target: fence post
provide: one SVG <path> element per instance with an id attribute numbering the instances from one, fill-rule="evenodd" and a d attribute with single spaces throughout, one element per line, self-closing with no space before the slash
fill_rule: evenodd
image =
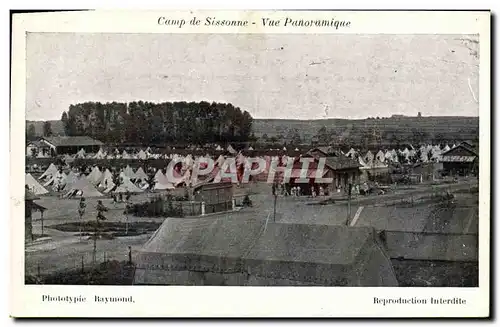
<path id="1" fill-rule="evenodd" d="M 234 211 L 236 207 L 236 201 L 234 197 L 232 197 L 232 210 Z"/>
<path id="2" fill-rule="evenodd" d="M 201 215 L 204 216 L 205 214 L 205 202 L 201 202 Z"/>
<path id="3" fill-rule="evenodd" d="M 82 254 L 81 260 L 81 264 L 82 274 L 84 271 L 84 257 Z"/>

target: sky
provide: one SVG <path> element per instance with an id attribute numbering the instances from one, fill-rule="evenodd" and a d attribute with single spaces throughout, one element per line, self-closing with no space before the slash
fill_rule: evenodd
<path id="1" fill-rule="evenodd" d="M 478 98 L 479 59 L 470 52 L 479 45 L 466 40 L 478 37 L 455 35 L 374 35 L 304 34 L 86 34 L 64 33 L 29 33 L 27 37 L 27 85 L 26 120 L 58 120 L 69 105 L 87 101 L 116 102 L 145 101 L 157 102 L 170 101 L 202 101 L 230 103 L 248 112 L 255 118 L 310 119 L 335 118 L 361 119 L 368 117 L 386 117 L 395 114 L 414 116 L 419 112 L 424 116 L 478 116 L 479 106 L 474 97 Z"/>

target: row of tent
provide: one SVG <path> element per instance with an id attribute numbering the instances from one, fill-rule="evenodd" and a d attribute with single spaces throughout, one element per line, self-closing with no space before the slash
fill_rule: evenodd
<path id="1" fill-rule="evenodd" d="M 438 161 L 441 159 L 441 155 L 455 147 L 456 145 L 451 146 L 446 145 L 442 148 L 438 145 L 426 145 L 417 149 L 411 148 L 412 149 L 406 148 L 403 150 L 398 150 L 394 149 L 390 150 L 380 150 L 374 154 L 372 151 L 368 151 L 363 155 L 356 150 L 352 148 L 345 154 L 347 157 L 358 158 L 361 165 L 364 166 L 377 166 L 400 161 L 400 156 L 404 157 L 404 161 L 408 162 L 414 158 L 421 162 Z M 420 158 L 415 158 L 415 157 L 420 150 Z"/>
<path id="2" fill-rule="evenodd" d="M 82 147 L 76 154 L 72 155 L 66 154 L 63 159 L 122 159 L 129 160 L 166 159 L 172 159 L 180 155 L 174 154 L 165 154 L 155 153 L 149 148 L 135 152 L 128 152 L 125 150 L 121 151 L 121 152 L 117 149 L 109 152 L 105 151 L 101 148 L 97 153 L 86 153 Z M 238 153 L 230 144 L 226 150 L 229 154 L 234 155 Z M 50 154 L 44 154 L 40 152 L 36 157 L 41 158 L 50 157 Z M 216 151 L 225 151 L 219 145 L 216 149 Z M 285 147 L 282 149 L 268 149 L 272 151 L 275 150 L 281 150 L 285 151 L 288 149 Z M 247 150 L 251 151 L 255 150 L 250 146 Z M 294 151 L 300 151 L 297 147 Z"/>

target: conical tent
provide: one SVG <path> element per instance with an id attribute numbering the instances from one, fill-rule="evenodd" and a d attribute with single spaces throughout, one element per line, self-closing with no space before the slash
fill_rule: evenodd
<path id="1" fill-rule="evenodd" d="M 39 178 L 40 179 L 49 179 L 58 172 L 58 169 L 52 162 L 47 169 Z"/>
<path id="2" fill-rule="evenodd" d="M 76 173 L 72 171 L 70 171 L 66 177 L 66 181 L 65 183 L 64 190 L 70 190 L 73 185 L 79 180 L 79 174 Z"/>
<path id="3" fill-rule="evenodd" d="M 142 160 L 148 159 L 147 158 L 147 154 L 141 149 L 138 154 L 137 157 Z"/>
<path id="4" fill-rule="evenodd" d="M 106 154 L 102 149 L 101 147 L 94 157 L 94 159 L 104 159 L 106 158 Z"/>
<path id="5" fill-rule="evenodd" d="M 159 170 L 155 176 L 155 184 L 153 188 L 155 190 L 175 189 L 174 185 L 168 181 L 167 177 Z"/>
<path id="6" fill-rule="evenodd" d="M 217 151 L 222 151 L 223 150 L 221 146 L 219 145 L 217 145 L 216 150 Z"/>
<path id="7" fill-rule="evenodd" d="M 94 166 L 94 167 L 91 172 L 87 177 L 90 182 L 94 185 L 97 185 L 101 179 L 102 177 L 102 173 L 97 166 Z"/>
<path id="8" fill-rule="evenodd" d="M 99 182 L 98 187 L 107 189 L 115 186 L 113 179 L 113 176 L 109 169 L 106 169 L 102 176 L 101 180 Z"/>
<path id="9" fill-rule="evenodd" d="M 164 176 L 164 175 L 161 169 L 158 169 L 156 173 L 155 172 L 154 180 L 155 182 L 159 182 L 158 181 L 160 177 L 160 176 Z"/>
<path id="10" fill-rule="evenodd" d="M 236 154 L 237 153 L 231 145 L 228 145 L 227 150 L 228 152 L 232 154 Z"/>
<path id="11" fill-rule="evenodd" d="M 125 159 L 131 159 L 131 156 L 124 150 L 122 154 L 122 158 Z"/>
<path id="12" fill-rule="evenodd" d="M 58 171 L 42 186 L 46 187 L 52 185 L 53 188 L 63 187 L 65 185 L 66 181 L 66 174 L 63 173 Z"/>
<path id="13" fill-rule="evenodd" d="M 118 186 L 116 188 L 113 192 L 114 193 L 138 193 L 143 192 L 143 190 L 136 186 L 127 178 L 123 178 L 122 181 L 122 183 Z"/>
<path id="14" fill-rule="evenodd" d="M 364 157 L 364 160 L 368 163 L 372 162 L 374 158 L 374 156 L 372 152 L 370 151 L 368 151 Z"/>
<path id="15" fill-rule="evenodd" d="M 346 156 L 351 157 L 353 158 L 356 153 L 356 152 L 353 148 L 349 148 L 351 149 L 346 153 Z"/>
<path id="16" fill-rule="evenodd" d="M 249 151 L 253 151 L 254 150 L 253 147 L 250 146 L 248 149 Z"/>
<path id="17" fill-rule="evenodd" d="M 75 196 L 88 197 L 98 197 L 103 195 L 89 182 L 89 181 L 86 177 L 82 176 L 77 182 L 72 185 L 70 189 L 65 195 L 65 197 Z"/>
<path id="18" fill-rule="evenodd" d="M 80 149 L 76 155 L 76 158 L 85 158 L 85 151 L 82 147 L 82 149 Z"/>
<path id="19" fill-rule="evenodd" d="M 139 167 L 136 172 L 135 171 L 134 177 L 136 181 L 147 181 L 149 178 L 147 174 L 146 174 L 142 168 L 143 167 Z"/>
<path id="20" fill-rule="evenodd" d="M 368 167 L 370 166 L 366 163 L 365 162 L 361 156 L 359 157 L 358 158 L 359 164 L 363 167 Z"/>
<path id="21" fill-rule="evenodd" d="M 28 174 L 25 175 L 25 185 L 27 185 L 31 192 L 32 192 L 36 195 L 42 195 L 48 193 L 48 192 L 42 185 L 38 183 L 32 175 L 28 173 Z"/>
<path id="22" fill-rule="evenodd" d="M 125 176 L 129 178 L 130 179 L 131 179 L 135 178 L 135 174 L 132 168 L 128 165 L 127 166 L 123 172 Z"/>
<path id="23" fill-rule="evenodd" d="M 384 162 L 385 160 L 385 156 L 382 150 L 379 150 L 376 155 L 376 160 L 378 160 L 380 162 Z"/>

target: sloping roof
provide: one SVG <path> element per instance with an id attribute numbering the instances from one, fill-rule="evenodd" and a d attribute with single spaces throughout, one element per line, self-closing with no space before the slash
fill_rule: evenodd
<path id="1" fill-rule="evenodd" d="M 55 136 L 53 137 L 45 137 L 42 139 L 57 147 L 62 146 L 100 146 L 104 144 L 100 141 L 87 136 Z"/>
<path id="2" fill-rule="evenodd" d="M 326 157 L 326 166 L 330 167 L 331 169 L 336 170 L 349 169 L 358 168 L 362 165 L 356 160 L 349 157 L 341 156 L 336 156 L 334 157 Z"/>
<path id="3" fill-rule="evenodd" d="M 449 156 L 472 156 L 476 157 L 478 156 L 476 152 L 470 147 L 466 144 L 462 143 L 455 147 L 441 154 L 442 157 Z"/>
<path id="4" fill-rule="evenodd" d="M 139 252 L 136 258 L 137 266 L 136 283 L 145 283 L 160 284 L 164 283 L 183 284 L 197 281 L 187 274 L 182 278 L 172 281 L 172 273 L 202 271 L 210 273 L 235 275 L 242 274 L 248 281 L 257 278 L 262 286 L 282 280 L 294 280 L 301 284 L 347 284 L 359 286 L 397 286 L 395 275 L 388 273 L 381 277 L 380 270 L 390 271 L 392 266 L 381 248 L 377 246 L 374 229 L 367 227 L 357 227 L 297 224 L 285 224 L 267 223 L 264 219 L 252 218 L 244 219 L 234 216 L 219 218 L 167 218 L 161 226 Z M 242 280 L 229 283 L 233 285 L 243 285 Z"/>

